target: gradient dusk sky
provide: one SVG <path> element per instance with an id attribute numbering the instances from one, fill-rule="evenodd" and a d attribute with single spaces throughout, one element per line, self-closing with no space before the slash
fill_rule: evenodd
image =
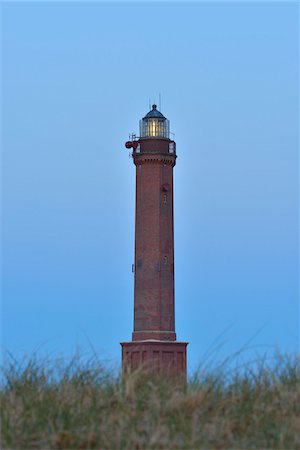
<path id="1" fill-rule="evenodd" d="M 188 341 L 188 363 L 191 371 L 209 354 L 221 359 L 244 347 L 246 358 L 276 349 L 293 352 L 299 348 L 298 255 L 298 2 L 79 2 L 3 2 L 2 7 L 2 140 L 3 147 L 2 336 L 3 348 L 17 355 L 36 351 L 53 355 L 71 355 L 77 347 L 88 352 L 93 347 L 102 359 L 118 365 L 121 358 L 120 341 L 130 340 L 133 322 L 133 285 L 135 170 L 124 144 L 131 132 L 138 132 L 139 119 L 149 111 L 149 100 L 158 102 L 159 92 L 162 97 L 162 113 L 168 118 L 177 143 L 177 164 L 174 170 L 175 190 L 175 281 L 176 327 L 178 339 Z"/>

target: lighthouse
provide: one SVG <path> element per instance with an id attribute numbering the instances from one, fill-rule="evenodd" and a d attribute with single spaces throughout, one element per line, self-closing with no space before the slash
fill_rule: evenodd
<path id="1" fill-rule="evenodd" d="M 186 342 L 177 341 L 175 327 L 174 276 L 174 220 L 173 169 L 176 163 L 176 142 L 170 139 L 169 121 L 158 109 L 154 103 L 151 110 L 140 121 L 140 135 L 125 143 L 126 149 L 132 149 L 132 158 L 136 168 L 135 240 L 135 254 L 133 267 L 134 277 L 134 324 L 131 342 L 121 342 L 122 350 L 122 366 L 124 372 L 139 369 L 155 374 L 180 376 L 186 378 Z"/>

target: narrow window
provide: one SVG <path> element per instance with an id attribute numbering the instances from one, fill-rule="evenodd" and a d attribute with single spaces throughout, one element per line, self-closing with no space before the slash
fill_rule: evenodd
<path id="1" fill-rule="evenodd" d="M 164 194 L 163 197 L 163 204 L 166 205 L 167 203 L 167 194 Z"/>
<path id="2" fill-rule="evenodd" d="M 172 142 L 170 143 L 169 144 L 169 153 L 174 153 L 174 143 Z"/>
<path id="3" fill-rule="evenodd" d="M 164 256 L 163 261 L 164 265 L 167 265 L 167 256 Z"/>

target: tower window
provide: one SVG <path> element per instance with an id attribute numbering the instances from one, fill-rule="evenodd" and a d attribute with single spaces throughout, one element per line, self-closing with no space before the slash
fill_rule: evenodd
<path id="1" fill-rule="evenodd" d="M 163 197 L 163 204 L 165 204 L 166 206 L 167 202 L 167 194 L 164 194 Z"/>
<path id="2" fill-rule="evenodd" d="M 167 265 L 168 260 L 167 256 L 164 256 L 163 260 L 163 264 L 166 265 Z"/>
<path id="3" fill-rule="evenodd" d="M 170 142 L 169 145 L 169 153 L 174 153 L 174 142 Z"/>

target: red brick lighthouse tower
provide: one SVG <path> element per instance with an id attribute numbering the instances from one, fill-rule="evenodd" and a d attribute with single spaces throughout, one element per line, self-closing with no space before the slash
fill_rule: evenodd
<path id="1" fill-rule="evenodd" d="M 157 108 L 154 104 L 152 109 L 140 122 L 140 137 L 126 143 L 125 147 L 133 149 L 132 155 L 136 170 L 136 206 L 135 239 L 134 286 L 134 329 L 132 335 L 132 342 L 122 342 L 122 356 L 123 370 L 133 370 L 142 367 L 153 373 L 173 374 L 186 377 L 186 342 L 180 342 L 176 341 L 174 306 L 174 235 L 173 212 L 173 168 L 176 163 L 176 143 L 169 138 L 169 122 Z"/>

